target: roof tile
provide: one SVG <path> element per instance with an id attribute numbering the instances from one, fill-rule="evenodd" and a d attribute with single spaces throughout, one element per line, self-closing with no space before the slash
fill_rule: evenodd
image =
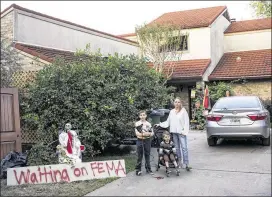
<path id="1" fill-rule="evenodd" d="M 74 52 L 65 51 L 53 49 L 42 47 L 35 46 L 31 45 L 22 44 L 20 43 L 16 43 L 15 46 L 15 48 L 29 54 L 39 58 L 45 61 L 52 63 L 55 59 L 60 58 L 62 58 L 67 61 L 72 61 L 77 59 Z"/>
<path id="2" fill-rule="evenodd" d="M 271 77 L 271 49 L 266 49 L 264 50 L 245 51 L 239 52 L 235 52 L 225 53 L 212 73 L 209 77 L 210 80 L 222 80 L 227 79 L 225 80 L 244 78 L 267 78 Z M 240 56 L 240 61 L 238 60 Z"/>
<path id="3" fill-rule="evenodd" d="M 271 29 L 271 25 L 272 23 L 271 18 L 266 18 L 262 19 L 259 19 L 249 20 L 233 22 L 231 24 L 224 33 L 226 34 L 229 33 L 235 33 L 242 32 L 253 31 L 260 30 Z"/>
<path id="4" fill-rule="evenodd" d="M 150 23 L 148 24 L 172 24 L 181 26 L 181 28 L 185 29 L 194 28 L 207 27 L 212 24 L 215 20 L 227 7 L 225 6 L 218 6 L 216 7 L 212 7 L 197 9 L 181 11 L 165 13 Z"/>
<path id="5" fill-rule="evenodd" d="M 173 70 L 172 79 L 183 79 L 194 78 L 199 77 L 200 79 L 209 65 L 211 61 L 210 59 L 196 59 L 194 60 L 184 60 L 172 62 L 166 62 L 166 67 L 163 72 L 167 72 L 168 69 L 170 64 L 173 65 Z M 149 64 L 150 67 L 154 64 L 150 63 Z"/>

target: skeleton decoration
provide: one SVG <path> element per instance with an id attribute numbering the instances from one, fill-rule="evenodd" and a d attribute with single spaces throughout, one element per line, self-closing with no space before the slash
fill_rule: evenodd
<path id="1" fill-rule="evenodd" d="M 82 161 L 82 153 L 85 149 L 85 146 L 80 144 L 82 143 L 80 141 L 78 138 L 77 132 L 73 130 L 71 130 L 72 126 L 69 122 L 65 126 L 65 130 L 60 133 L 59 136 L 59 143 L 60 143 L 57 147 L 58 155 L 59 159 L 59 163 L 63 163 L 72 165 L 73 166 L 77 163 L 83 162 Z"/>

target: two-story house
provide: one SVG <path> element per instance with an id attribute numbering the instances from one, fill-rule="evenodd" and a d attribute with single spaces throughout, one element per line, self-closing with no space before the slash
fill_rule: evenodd
<path id="1" fill-rule="evenodd" d="M 166 13 L 151 22 L 152 23 L 165 23 L 169 22 L 180 25 L 184 32 L 188 33 L 188 37 L 185 50 L 180 51 L 180 60 L 175 63 L 174 72 L 169 83 L 178 87 L 178 94 L 186 103 L 186 107 L 190 113 L 191 99 L 191 89 L 198 84 L 203 84 L 208 81 L 225 80 L 227 81 L 242 78 L 248 79 L 250 82 L 245 85 L 236 85 L 235 90 L 237 94 L 256 94 L 265 99 L 271 97 L 271 18 L 236 22 L 231 20 L 226 6 L 206 8 Z M 71 60 L 76 50 L 85 48 L 86 44 L 90 43 L 92 52 L 100 48 L 103 55 L 112 54 L 116 52 L 123 54 L 139 53 L 136 33 L 116 36 L 43 14 L 13 4 L 5 10 L 1 12 L 1 35 L 7 38 L 21 54 L 23 61 L 24 69 L 28 71 L 41 69 L 32 63 L 38 59 L 42 65 L 50 63 L 58 56 Z"/>
<path id="2" fill-rule="evenodd" d="M 228 81 L 243 78 L 251 81 L 247 84 L 242 86 L 237 84 L 234 88 L 237 94 L 253 94 L 258 95 L 264 99 L 271 98 L 271 18 L 236 22 L 230 19 L 227 7 L 223 6 L 213 7 L 175 12 L 166 13 L 151 22 L 150 24 L 155 23 L 159 24 L 166 23 L 176 24 L 183 28 L 182 32 L 188 33 L 187 46 L 185 50 L 180 52 L 181 56 L 174 66 L 174 72 L 169 83 L 175 84 L 179 89 L 178 95 L 182 97 L 187 103 L 186 108 L 191 112 L 191 89 L 195 87 L 197 83 L 202 84 L 209 81 L 224 80 Z M 133 33 L 118 36 L 137 41 L 137 36 L 134 32 Z"/>
<path id="3" fill-rule="evenodd" d="M 138 54 L 138 46 L 137 42 L 133 41 L 93 29 L 47 15 L 13 4 L 1 12 L 1 39 L 4 38 L 13 43 L 15 48 L 18 49 L 22 57 L 23 67 L 26 70 L 36 70 L 42 68 L 37 66 L 37 64 L 33 64 L 34 59 L 38 59 L 40 61 L 41 65 L 50 63 L 58 56 L 68 60 L 72 59 L 77 49 L 85 49 L 87 44 L 90 44 L 90 48 L 91 52 L 96 52 L 99 48 L 102 55 L 106 56 L 110 54 L 118 53 L 126 55 L 133 54 Z"/>

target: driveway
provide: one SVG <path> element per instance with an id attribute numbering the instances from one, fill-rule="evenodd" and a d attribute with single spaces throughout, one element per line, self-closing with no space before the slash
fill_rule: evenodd
<path id="1" fill-rule="evenodd" d="M 119 179 L 86 195 L 89 196 L 201 196 L 271 196 L 271 147 L 265 147 L 255 142 L 235 141 L 221 141 L 216 147 L 210 147 L 207 145 L 205 132 L 197 132 L 192 131 L 189 135 L 189 158 L 193 169 L 190 173 L 182 169 L 181 174 L 178 178 L 174 173 L 169 177 L 165 177 L 165 168 L 163 166 L 154 176 L 163 176 L 164 179 L 157 179 L 144 173 L 141 177 L 137 177 L 134 172 L 128 174 L 126 178 Z M 157 153 L 155 149 L 152 152 L 152 165 L 155 172 L 155 165 L 157 159 Z"/>

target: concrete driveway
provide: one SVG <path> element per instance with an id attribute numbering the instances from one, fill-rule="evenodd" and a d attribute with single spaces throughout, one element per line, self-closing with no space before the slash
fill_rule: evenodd
<path id="1" fill-rule="evenodd" d="M 190 173 L 182 169 L 181 174 L 178 178 L 174 173 L 170 177 L 166 177 L 164 167 L 154 174 L 165 178 L 159 180 L 151 176 L 144 173 L 141 177 L 137 177 L 134 172 L 128 174 L 126 178 L 119 179 L 86 195 L 89 196 L 271 196 L 271 147 L 264 147 L 256 142 L 234 141 L 222 141 L 215 147 L 210 147 L 207 145 L 205 132 L 191 132 L 189 135 L 189 158 L 193 169 Z M 155 172 L 155 165 L 157 159 L 157 153 L 155 149 L 152 152 L 152 165 Z"/>

